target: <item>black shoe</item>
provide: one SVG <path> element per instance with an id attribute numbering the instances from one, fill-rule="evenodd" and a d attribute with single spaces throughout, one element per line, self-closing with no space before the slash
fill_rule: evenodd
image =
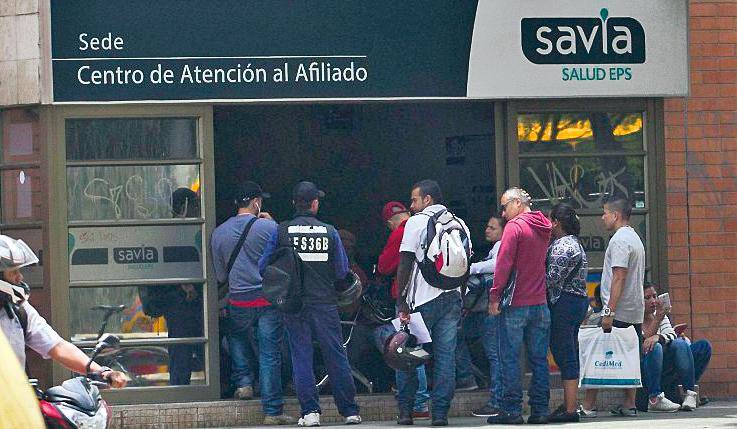
<path id="1" fill-rule="evenodd" d="M 536 415 L 534 416 L 530 416 L 527 420 L 527 424 L 548 424 L 548 417 L 543 415 Z"/>
<path id="2" fill-rule="evenodd" d="M 448 426 L 448 422 L 447 418 L 443 417 L 436 417 L 438 418 L 433 417 L 432 422 L 432 426 Z"/>
<path id="3" fill-rule="evenodd" d="M 487 417 L 487 424 L 505 424 L 514 425 L 523 424 L 525 419 L 520 415 L 511 415 L 504 412 L 500 412 L 500 413 L 494 416 Z"/>
<path id="4" fill-rule="evenodd" d="M 472 411 L 472 415 L 478 417 L 488 417 L 497 415 L 501 412 L 498 408 L 492 407 L 487 404 L 480 408 L 476 409 Z"/>
<path id="5" fill-rule="evenodd" d="M 580 416 L 578 412 L 568 413 L 564 407 L 561 407 L 548 416 L 548 422 L 554 423 L 558 423 L 579 422 L 580 420 Z"/>
<path id="6" fill-rule="evenodd" d="M 400 425 L 406 426 L 411 425 L 413 425 L 413 420 L 412 416 L 411 411 L 400 411 L 399 416 L 397 420 L 397 424 Z"/>

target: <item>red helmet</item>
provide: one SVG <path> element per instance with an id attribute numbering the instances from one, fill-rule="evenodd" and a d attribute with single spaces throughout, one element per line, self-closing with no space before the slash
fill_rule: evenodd
<path id="1" fill-rule="evenodd" d="M 417 344 L 417 340 L 415 336 L 410 333 L 408 328 L 405 326 L 386 340 L 383 355 L 386 364 L 393 369 L 403 371 L 410 371 L 427 362 L 430 358 L 430 354 L 422 348 L 422 346 Z"/>

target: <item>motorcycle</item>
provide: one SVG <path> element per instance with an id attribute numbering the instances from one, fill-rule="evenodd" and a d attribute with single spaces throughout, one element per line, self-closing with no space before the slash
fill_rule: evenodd
<path id="1" fill-rule="evenodd" d="M 32 386 L 36 392 L 45 422 L 49 429 L 104 429 L 110 426 L 112 418 L 111 408 L 101 396 L 99 388 L 107 388 L 109 384 L 101 378 L 101 374 L 90 371 L 90 366 L 97 355 L 104 350 L 118 347 L 120 340 L 112 334 L 106 334 L 101 336 L 91 355 L 86 367 L 86 374 L 65 381 L 59 386 L 51 387 L 44 392 L 39 388 L 37 380 L 30 380 Z"/>

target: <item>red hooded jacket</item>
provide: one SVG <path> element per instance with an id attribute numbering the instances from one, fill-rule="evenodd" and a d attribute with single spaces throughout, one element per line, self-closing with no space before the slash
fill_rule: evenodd
<path id="1" fill-rule="evenodd" d="M 511 306 L 516 307 L 546 304 L 546 256 L 551 234 L 552 223 L 540 210 L 521 214 L 507 222 L 502 235 L 501 244 L 497 258 L 493 287 L 490 292 L 490 302 L 499 302 L 503 291 L 513 270 L 517 272 L 516 285 Z"/>
<path id="2" fill-rule="evenodd" d="M 400 252 L 400 247 L 404 232 L 407 220 L 404 220 L 395 230 L 391 232 L 386 244 L 379 257 L 378 262 L 377 269 L 380 274 L 393 277 L 392 280 L 391 292 L 392 298 L 396 299 L 398 294 L 398 287 L 396 277 L 397 270 L 401 259 Z"/>

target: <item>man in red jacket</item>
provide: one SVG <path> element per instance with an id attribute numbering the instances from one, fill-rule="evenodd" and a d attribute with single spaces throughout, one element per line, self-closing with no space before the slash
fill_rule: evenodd
<path id="1" fill-rule="evenodd" d="M 401 203 L 396 201 L 392 201 L 385 204 L 381 214 L 383 220 L 391 232 L 386 244 L 379 257 L 377 269 L 380 274 L 392 277 L 391 290 L 391 297 L 396 301 L 398 294 L 398 289 L 396 276 L 401 257 L 400 252 L 400 247 L 404 233 L 405 225 L 410 216 L 409 210 Z M 429 411 L 427 403 L 429 398 L 425 368 L 424 365 L 417 367 L 418 384 L 412 416 L 415 420 L 429 418 Z M 396 332 L 392 324 L 378 327 L 375 331 L 375 335 L 378 339 L 378 345 L 383 345 L 388 337 Z M 396 374 L 396 384 L 399 392 L 406 379 L 399 370 Z"/>
<path id="2" fill-rule="evenodd" d="M 490 294 L 489 312 L 493 315 L 500 315 L 500 357 L 502 372 L 502 397 L 501 414 L 487 418 L 488 424 L 522 424 L 522 398 L 520 352 L 524 343 L 532 371 L 532 379 L 528 394 L 531 413 L 527 423 L 540 424 L 547 423 L 549 400 L 549 373 L 547 358 L 550 330 L 550 314 L 547 306 L 546 289 L 546 256 L 551 234 L 552 223 L 541 211 L 531 211 L 531 198 L 527 192 L 519 188 L 510 188 L 502 195 L 500 212 L 507 221 L 502 237 L 500 249 L 497 258 L 494 282 Z M 509 306 L 502 309 L 500 301 L 509 279 L 516 274 L 513 297 Z"/>

